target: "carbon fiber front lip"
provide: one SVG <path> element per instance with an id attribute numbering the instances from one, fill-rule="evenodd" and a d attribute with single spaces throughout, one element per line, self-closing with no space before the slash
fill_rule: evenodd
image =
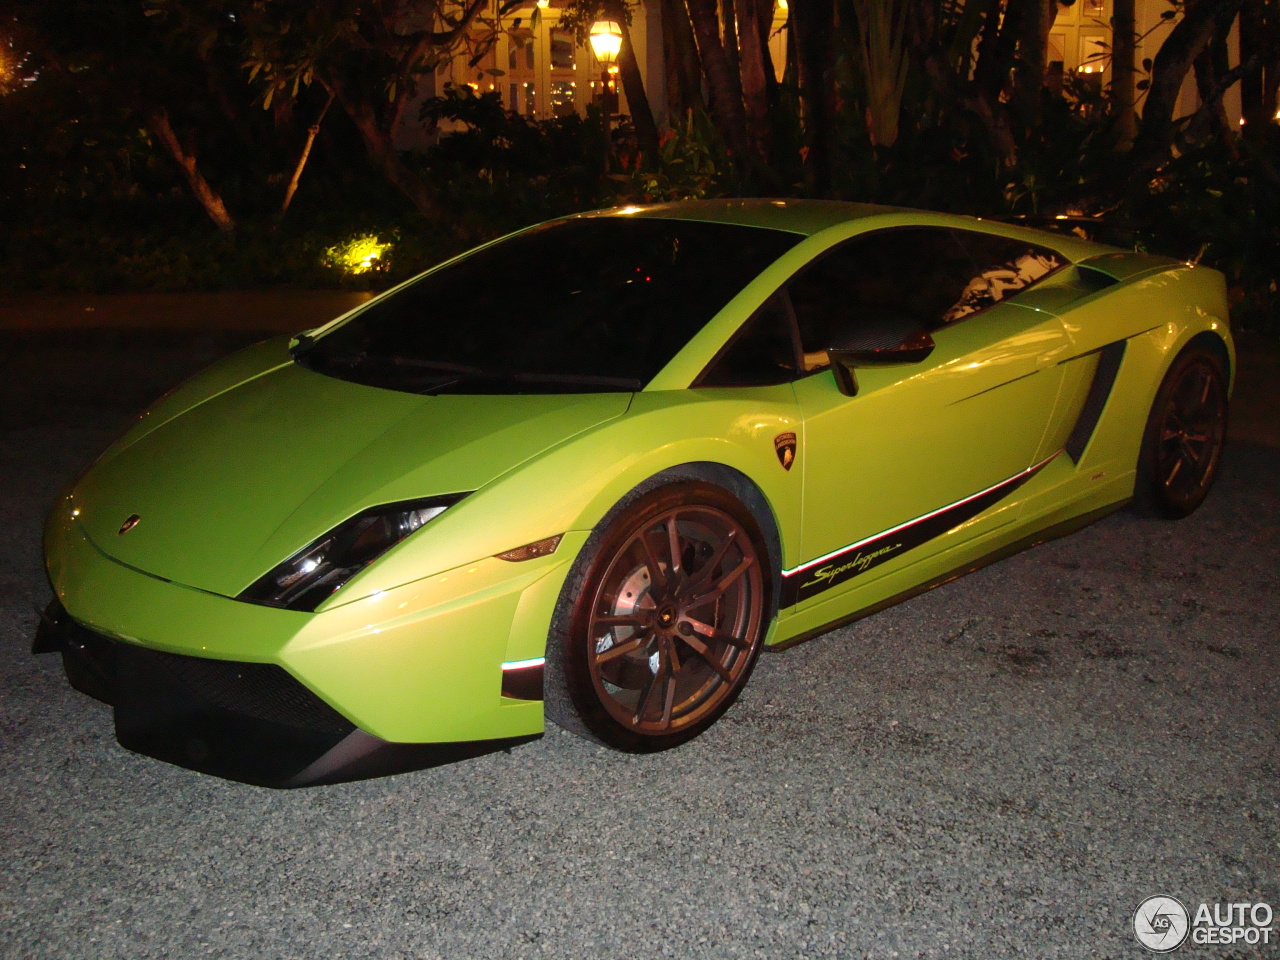
<path id="1" fill-rule="evenodd" d="M 103 637 L 75 622 L 55 599 L 42 619 L 32 653 L 61 652 L 69 681 L 77 689 L 115 707 L 116 740 L 127 749 L 184 768 L 258 786 L 292 788 L 362 779 L 439 765 L 503 749 L 536 737 L 455 744 L 405 744 L 388 742 L 355 727 L 278 666 L 201 658 L 160 652 Z"/>

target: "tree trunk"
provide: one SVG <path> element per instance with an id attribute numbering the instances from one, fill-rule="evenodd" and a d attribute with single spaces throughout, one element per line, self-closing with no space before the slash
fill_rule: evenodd
<path id="1" fill-rule="evenodd" d="M 1181 86 L 1194 62 L 1210 41 L 1219 15 L 1236 14 L 1244 0 L 1201 0 L 1192 8 L 1188 9 L 1167 36 L 1153 62 L 1151 83 L 1133 153 L 1138 170 L 1150 170 L 1168 156 L 1175 132 L 1173 114 Z"/>
<path id="2" fill-rule="evenodd" d="M 338 101 L 357 128 L 373 166 L 381 172 L 391 184 L 403 193 L 426 219 L 437 222 L 445 220 L 444 212 L 436 192 L 419 173 L 405 163 L 393 144 L 390 131 L 380 123 L 374 104 L 354 94 L 343 84 L 330 77 L 325 84 L 335 92 Z"/>
<path id="3" fill-rule="evenodd" d="M 1020 120 L 1029 126 L 1036 124 L 1040 118 L 1047 61 L 1048 40 L 1056 12 L 1056 0 L 1029 0 L 1019 22 L 1018 53 L 1014 69 L 1014 83 L 1011 99 Z"/>
<path id="4" fill-rule="evenodd" d="M 765 161 L 772 155 L 769 89 L 765 70 L 772 68 L 766 63 L 767 49 L 762 44 L 760 25 L 761 18 L 770 15 L 757 0 L 739 0 L 740 7 L 738 19 L 741 54 L 740 69 L 748 134 Z"/>
<path id="5" fill-rule="evenodd" d="M 1267 138 L 1271 129 L 1270 125 L 1280 109 L 1280 11 L 1271 0 L 1261 0 L 1261 8 L 1258 12 L 1260 21 L 1250 25 L 1250 34 L 1256 39 L 1250 42 L 1256 48 L 1262 67 L 1260 75 L 1261 92 L 1258 113 L 1261 121 L 1254 132 L 1260 143 Z M 1245 29 L 1242 12 L 1241 36 L 1243 45 Z M 1247 59 L 1242 45 L 1242 60 Z M 1256 4 L 1259 0 L 1246 0 Z"/>
<path id="6" fill-rule="evenodd" d="M 1003 0 L 990 0 L 984 20 L 976 54 L 973 77 L 973 84 L 981 96 L 999 85 L 999 42 L 1001 31 L 1001 17 L 1003 9 Z"/>
<path id="7" fill-rule="evenodd" d="M 1256 143 L 1264 142 L 1271 117 L 1264 109 L 1263 104 L 1265 69 L 1241 80 L 1241 94 L 1242 116 L 1245 121 L 1244 132 L 1247 138 Z M 1262 0 L 1244 0 L 1240 12 L 1239 38 L 1240 42 L 1240 58 L 1242 62 L 1253 56 L 1263 57 L 1265 53 L 1265 11 Z"/>
<path id="8" fill-rule="evenodd" d="M 721 16 L 723 31 L 723 44 L 728 65 L 732 76 L 740 78 L 740 63 L 738 29 L 738 16 L 734 0 L 720 0 Z"/>
<path id="9" fill-rule="evenodd" d="M 1116 148 L 1121 151 L 1128 151 L 1132 146 L 1137 130 L 1137 121 L 1135 100 L 1136 46 L 1136 21 L 1135 0 L 1113 0 L 1112 45 L 1110 104 L 1112 114 L 1115 119 L 1117 139 Z"/>
<path id="10" fill-rule="evenodd" d="M 697 41 L 702 66 L 711 94 L 711 112 L 717 128 L 738 162 L 753 168 L 759 164 L 747 136 L 745 114 L 741 98 L 735 93 L 736 86 L 719 38 L 719 20 L 716 8 L 716 0 L 686 0 L 689 16 Z"/>
<path id="11" fill-rule="evenodd" d="M 315 140 L 319 132 L 324 119 L 334 99 L 334 94 L 330 92 L 324 106 L 315 120 L 308 128 L 304 143 L 285 191 L 278 217 L 282 220 L 289 208 L 295 194 Z"/>
<path id="12" fill-rule="evenodd" d="M 806 148 L 805 167 L 806 191 L 809 196 L 823 197 L 830 191 L 833 161 L 832 144 L 835 124 L 832 73 L 834 65 L 834 0 L 803 0 L 790 7 L 790 25 L 795 34 L 800 99 Z"/>
<path id="13" fill-rule="evenodd" d="M 755 0 L 759 48 L 763 67 L 766 95 L 770 110 L 778 105 L 779 84 L 775 65 L 769 45 L 769 41 L 772 33 L 774 0 Z"/>
<path id="14" fill-rule="evenodd" d="M 1264 117 L 1271 117 L 1280 111 L 1280 55 L 1273 53 L 1273 58 L 1266 69 L 1263 96 L 1263 109 Z"/>
<path id="15" fill-rule="evenodd" d="M 1227 38 L 1236 15 L 1234 10 L 1220 11 L 1213 14 L 1213 28 L 1207 43 L 1193 62 L 1197 91 L 1201 104 L 1194 119 L 1194 128 L 1188 135 L 1195 140 L 1212 137 L 1231 153 L 1235 153 L 1235 132 L 1231 130 L 1219 89 L 1220 83 L 1229 71 Z"/>
<path id="16" fill-rule="evenodd" d="M 670 28 L 672 45 L 666 52 L 672 53 L 678 80 L 669 90 L 669 102 L 672 108 L 672 115 L 683 119 L 690 110 L 705 110 L 706 106 L 702 92 L 702 69 L 694 34 L 684 0 L 662 0 L 662 14 L 664 29 Z"/>
<path id="17" fill-rule="evenodd" d="M 783 86 L 798 87 L 798 77 L 799 71 L 796 32 L 792 14 L 789 10 L 788 14 L 783 77 Z"/>
<path id="18" fill-rule="evenodd" d="M 988 54 L 984 54 L 978 65 L 975 80 L 980 84 L 982 96 L 994 110 L 1009 84 L 1010 76 L 1014 68 L 1018 41 L 1027 7 L 1039 2 L 1039 0 L 1007 0 L 1003 16 L 999 24 L 998 34 Z"/>
<path id="19" fill-rule="evenodd" d="M 999 8 L 998 0 L 967 0 L 955 21 L 947 20 L 947 29 L 939 30 L 938 15 L 943 10 L 928 4 L 909 4 L 908 28 L 914 42 L 943 51 L 947 68 L 957 79 L 959 85 L 967 85 L 976 62 L 975 45 L 979 46 L 992 6 Z"/>
<path id="20" fill-rule="evenodd" d="M 632 43 L 630 29 L 623 9 L 619 6 L 608 8 L 613 19 L 619 23 L 622 33 L 622 44 L 618 59 L 619 73 L 641 152 L 652 163 L 656 163 L 659 150 L 658 133 Z"/>
<path id="21" fill-rule="evenodd" d="M 1277 110 L 1277 91 L 1280 86 L 1280 10 L 1267 0 L 1244 0 L 1240 12 L 1240 61 L 1244 63 L 1256 57 L 1261 68 L 1245 76 L 1240 80 L 1245 136 L 1260 147 L 1269 139 Z"/>
<path id="22" fill-rule="evenodd" d="M 205 179 L 199 168 L 197 155 L 183 146 L 173 129 L 166 108 L 158 107 L 148 111 L 148 125 L 152 132 L 165 147 L 182 169 L 193 194 L 219 230 L 228 236 L 234 234 L 236 225 L 220 196 Z"/>
<path id="23" fill-rule="evenodd" d="M 667 114 L 673 125 L 683 116 L 687 108 L 685 100 L 684 79 L 681 68 L 681 50 L 670 11 L 674 5 L 668 0 L 661 0 L 661 17 L 663 52 L 663 60 L 665 75 L 665 89 L 667 100 Z"/>

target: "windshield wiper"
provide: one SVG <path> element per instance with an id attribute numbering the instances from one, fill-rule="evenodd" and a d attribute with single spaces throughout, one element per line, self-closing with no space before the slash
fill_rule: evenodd
<path id="1" fill-rule="evenodd" d="M 313 363 L 329 363 L 344 366 L 356 366 L 364 364 L 428 371 L 444 374 L 471 376 L 484 375 L 483 371 L 474 366 L 429 360 L 423 360 L 395 355 L 386 355 L 364 351 L 331 351 L 322 349 L 311 358 Z M 302 354 L 304 345 L 308 354 L 315 341 L 309 338 L 305 346 L 301 341 L 294 354 L 296 360 Z"/>
<path id="2" fill-rule="evenodd" d="M 615 387 L 629 391 L 638 391 L 642 385 L 637 378 L 592 375 L 538 373 L 513 373 L 506 376 L 518 382 L 543 383 L 560 383 L 568 385 Z"/>
<path id="3" fill-rule="evenodd" d="M 607 391 L 638 391 L 642 386 L 639 380 L 634 378 L 586 375 L 492 371 L 477 371 L 472 374 L 463 374 L 417 391 L 426 395 L 437 395 L 460 383 L 490 380 L 500 383 L 529 384 L 546 384 L 603 388 Z"/>
<path id="4" fill-rule="evenodd" d="M 362 377 L 375 376 L 379 381 L 398 379 L 405 381 L 404 388 L 425 395 L 436 395 L 464 382 L 489 381 L 506 384 L 543 384 L 567 387 L 593 387 L 605 391 L 638 391 L 643 386 L 638 379 L 629 377 L 491 370 L 486 370 L 472 365 L 358 351 L 327 350 L 317 346 L 318 341 L 309 338 L 305 344 L 301 340 L 294 352 L 294 361 L 322 373 L 325 366 L 366 369 Z"/>
<path id="5" fill-rule="evenodd" d="M 472 376 L 487 376 L 487 374 L 479 368 L 469 365 L 429 360 L 422 360 L 397 356 L 385 358 L 375 358 L 390 363 L 395 366 Z"/>

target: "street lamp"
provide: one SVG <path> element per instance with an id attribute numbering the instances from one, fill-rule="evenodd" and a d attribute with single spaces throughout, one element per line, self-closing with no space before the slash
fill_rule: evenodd
<path id="1" fill-rule="evenodd" d="M 622 43 L 622 31 L 620 26 L 617 22 L 610 20 L 600 20 L 592 24 L 589 34 L 589 41 L 593 52 L 598 62 L 606 68 L 615 63 L 619 55 Z"/>
<path id="2" fill-rule="evenodd" d="M 607 132 L 610 115 L 617 112 L 617 100 L 613 77 L 617 72 L 616 62 L 620 52 L 623 38 L 621 26 L 614 20 L 599 20 L 592 24 L 589 33 L 589 42 L 595 58 L 602 68 L 601 87 L 601 102 Z"/>

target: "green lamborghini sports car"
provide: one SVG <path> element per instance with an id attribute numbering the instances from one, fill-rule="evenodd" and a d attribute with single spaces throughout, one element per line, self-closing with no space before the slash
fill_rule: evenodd
<path id="1" fill-rule="evenodd" d="M 733 704 L 762 649 L 787 647 L 1133 502 L 1152 515 L 1184 517 L 1203 501 L 1219 469 L 1234 363 L 1223 277 L 1212 269 L 979 219 L 820 201 L 732 200 L 611 209 L 539 225 L 473 250 L 310 332 L 262 343 L 225 359 L 159 401 L 58 500 L 43 543 L 55 597 L 34 648 L 61 652 L 71 684 L 114 705 L 118 741 L 153 757 L 252 783 L 293 786 L 367 776 L 541 734 L 545 718 L 621 751 L 660 751 L 698 736 Z"/>

